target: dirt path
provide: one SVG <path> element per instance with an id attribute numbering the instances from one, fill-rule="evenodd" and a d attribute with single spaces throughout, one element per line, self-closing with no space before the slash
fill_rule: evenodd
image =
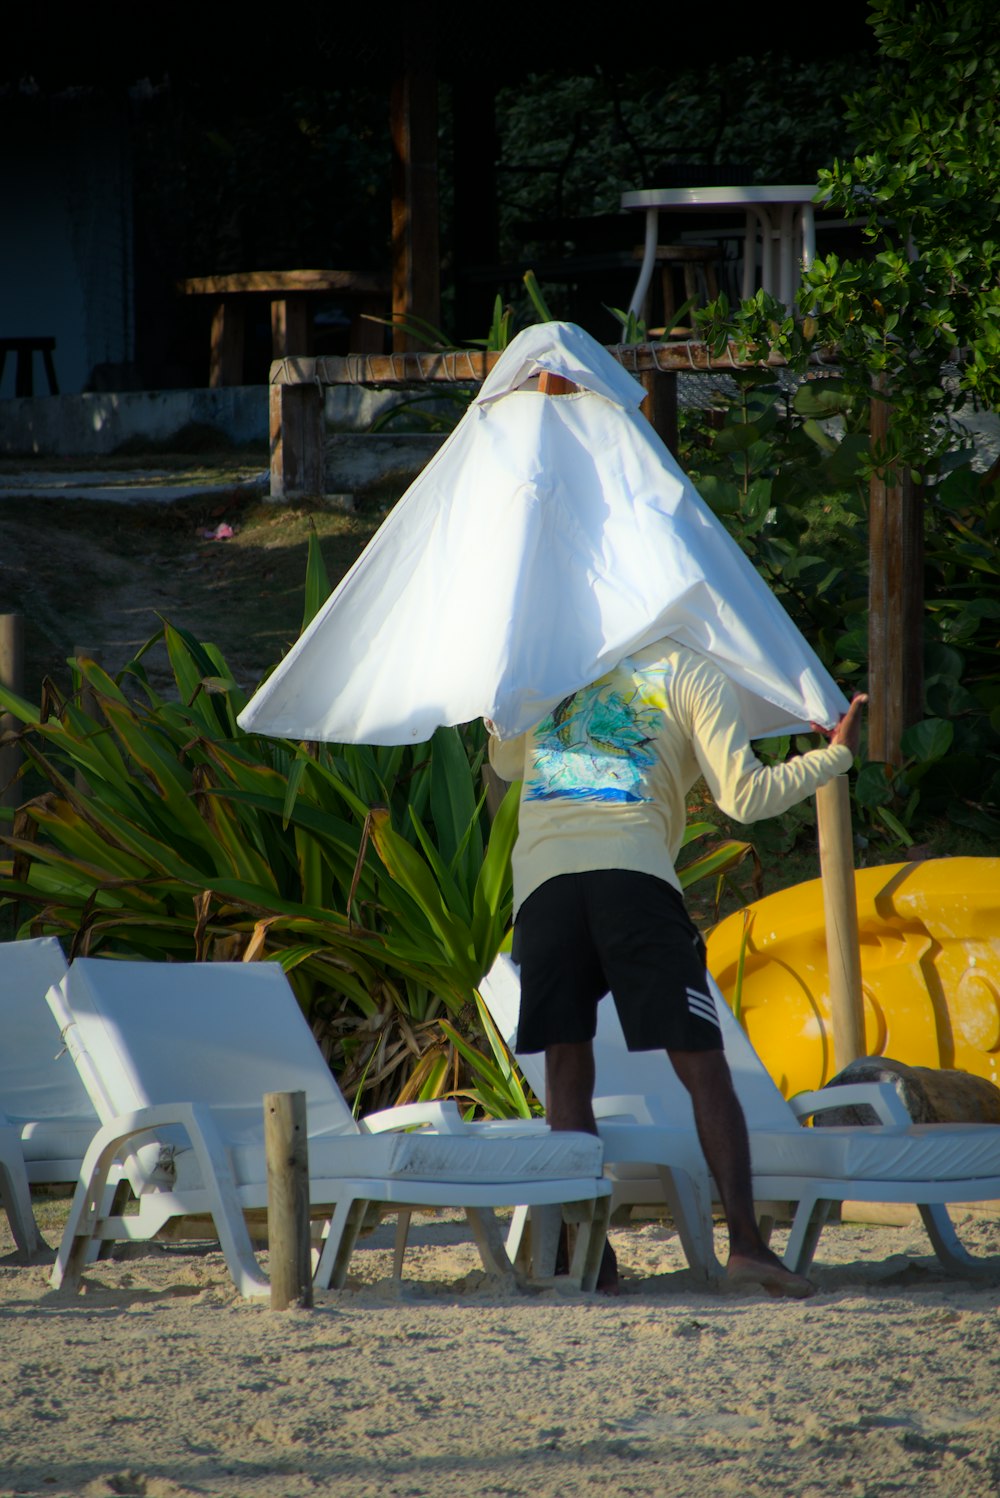
<path id="1" fill-rule="evenodd" d="M 115 673 L 166 620 L 218 645 L 240 683 L 251 687 L 283 654 L 300 629 L 308 534 L 316 525 L 332 581 L 339 579 L 368 539 L 380 518 L 269 505 L 235 488 L 232 493 L 173 502 L 129 504 L 32 496 L 0 505 L 0 611 L 24 615 L 26 646 L 25 695 L 36 701 L 41 679 L 47 674 L 64 683 L 69 679 L 65 660 L 75 646 L 88 647 Z M 234 530 L 230 540 L 209 540 L 200 533 L 223 524 Z M 165 676 L 166 658 L 152 654 L 147 663 L 151 673 Z"/>

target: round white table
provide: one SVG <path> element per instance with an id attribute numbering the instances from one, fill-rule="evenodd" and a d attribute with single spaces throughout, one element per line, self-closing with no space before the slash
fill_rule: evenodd
<path id="1" fill-rule="evenodd" d="M 814 184 L 752 186 L 719 186 L 640 190 L 623 193 L 621 200 L 622 209 L 646 212 L 644 255 L 629 310 L 639 317 L 655 266 L 660 211 L 723 211 L 730 208 L 742 210 L 745 216 L 742 297 L 751 297 L 755 288 L 758 238 L 761 246 L 761 287 L 787 306 L 791 306 L 803 271 L 809 268 L 815 256 L 815 228 L 812 202 L 819 188 Z"/>

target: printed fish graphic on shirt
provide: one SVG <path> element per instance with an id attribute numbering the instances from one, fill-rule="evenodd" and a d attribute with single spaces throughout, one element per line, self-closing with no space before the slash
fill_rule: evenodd
<path id="1" fill-rule="evenodd" d="M 525 799 L 556 799 L 638 801 L 650 799 L 641 791 L 642 774 L 655 763 L 655 756 L 647 747 L 656 736 L 663 718 L 659 709 L 646 703 L 631 674 L 619 668 L 599 682 L 562 700 L 535 732 L 534 774 L 526 786 Z"/>

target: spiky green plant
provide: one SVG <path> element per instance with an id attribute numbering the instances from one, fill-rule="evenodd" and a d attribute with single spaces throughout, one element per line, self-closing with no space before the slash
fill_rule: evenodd
<path id="1" fill-rule="evenodd" d="M 72 661 L 73 689 L 65 698 L 48 686 L 43 709 L 4 691 L 3 706 L 19 720 L 26 767 L 46 788 L 20 806 L 2 839 L 10 856 L 0 867 L 0 898 L 18 908 L 18 934 L 55 933 L 71 952 L 177 960 L 232 956 L 277 958 L 287 971 L 306 1013 L 351 1090 L 362 1076 L 374 1101 L 383 1101 L 430 1046 L 441 1044 L 440 1014 L 462 1015 L 510 920 L 509 852 L 517 826 L 513 799 L 488 830 L 474 788 L 482 747 L 467 746 L 457 730 L 441 730 L 428 745 L 387 748 L 306 745 L 242 733 L 235 722 L 244 700 L 219 652 L 167 624 L 162 631 L 179 698 L 168 701 L 153 689 L 142 662 L 147 646 L 116 680 L 91 660 Z"/>
<path id="2" fill-rule="evenodd" d="M 496 955 L 511 921 L 510 857 L 517 830 L 517 795 L 510 791 L 490 826 L 479 789 L 484 751 L 483 729 L 439 729 L 428 744 L 387 747 L 306 744 L 242 732 L 236 720 L 246 700 L 219 651 L 166 623 L 116 678 L 85 657 L 70 661 L 72 687 L 65 696 L 47 682 L 38 706 L 0 687 L 0 706 L 20 721 L 26 788 L 33 778 L 43 787 L 0 825 L 0 905 L 14 910 L 17 935 L 53 934 L 62 939 L 70 955 L 137 956 L 152 960 L 270 959 L 280 961 L 346 1093 L 371 1106 L 456 1091 L 496 1113 L 523 1113 L 530 1104 L 512 1065 L 478 1005 L 476 986 Z M 303 627 L 329 592 L 318 545 L 310 544 Z M 716 876 L 744 854 L 740 844 L 710 850 L 685 871 L 685 878 Z M 169 699 L 154 689 L 144 663 L 150 648 L 164 643 L 176 691 Z"/>

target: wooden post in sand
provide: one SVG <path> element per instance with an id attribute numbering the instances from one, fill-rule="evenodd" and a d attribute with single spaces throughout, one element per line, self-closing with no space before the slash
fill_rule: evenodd
<path id="1" fill-rule="evenodd" d="M 268 1186 L 268 1228 L 270 1275 L 270 1309 L 283 1310 L 293 1305 L 310 1309 L 313 1304 L 309 1227 L 310 1217 L 306 1101 L 304 1092 L 271 1092 L 264 1095 L 265 1150 Z"/>
<path id="2" fill-rule="evenodd" d="M 23 695 L 24 653 L 23 618 L 19 613 L 0 614 L 0 684 L 19 695 Z M 15 807 L 20 804 L 21 796 L 18 784 L 12 781 L 22 763 L 22 752 L 18 745 L 0 747 L 0 807 Z M 13 714 L 0 711 L 0 734 L 17 729 L 20 725 Z"/>
<path id="3" fill-rule="evenodd" d="M 823 889 L 834 1054 L 831 1074 L 837 1073 L 851 1062 L 866 1054 L 857 909 L 852 840 L 849 785 L 846 775 L 839 775 L 816 791 L 816 797 L 821 873 Z"/>

